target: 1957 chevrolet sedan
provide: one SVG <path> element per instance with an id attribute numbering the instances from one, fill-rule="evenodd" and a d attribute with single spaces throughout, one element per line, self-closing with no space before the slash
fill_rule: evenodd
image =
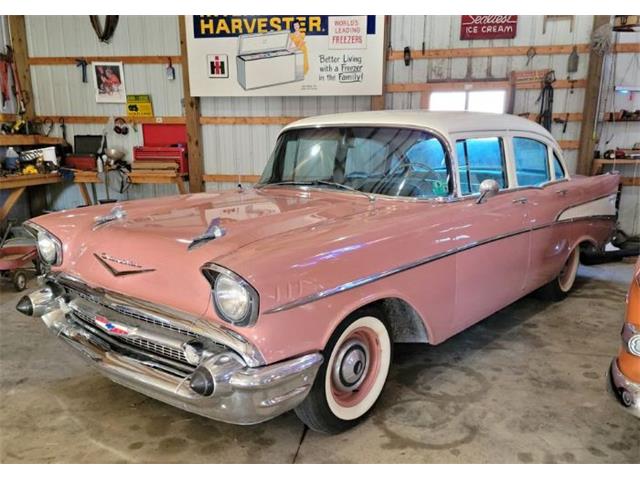
<path id="1" fill-rule="evenodd" d="M 222 421 L 243 424 L 259 423 L 292 409 L 313 430 L 335 433 L 353 426 L 369 412 L 380 395 L 390 367 L 394 342 L 439 343 L 538 288 L 550 299 L 563 299 L 574 283 L 581 250 L 601 250 L 615 230 L 619 176 L 608 174 L 590 178 L 569 175 L 559 146 L 545 129 L 523 118 L 508 115 L 390 111 L 341 114 L 308 118 L 284 127 L 258 184 L 251 188 L 127 202 L 59 212 L 34 219 L 26 224 L 37 234 L 40 259 L 51 267 L 40 289 L 19 301 L 18 311 L 41 318 L 49 329 L 112 380 L 179 408 Z"/>

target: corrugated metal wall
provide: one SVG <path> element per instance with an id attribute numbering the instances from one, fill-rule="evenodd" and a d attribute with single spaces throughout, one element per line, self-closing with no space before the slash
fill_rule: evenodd
<path id="1" fill-rule="evenodd" d="M 144 17 L 122 16 L 113 43 L 106 45 L 98 41 L 86 17 L 30 16 L 26 18 L 30 56 L 153 55 L 179 55 L 178 21 L 176 17 Z M 393 16 L 391 20 L 390 43 L 395 51 L 408 46 L 414 51 L 420 51 L 424 41 L 425 49 L 541 45 L 569 45 L 589 42 L 593 16 L 576 16 L 573 31 L 566 20 L 550 21 L 543 35 L 543 16 L 519 16 L 517 37 L 513 40 L 459 41 L 460 16 Z M 558 79 L 567 79 L 567 55 L 535 55 L 528 66 L 526 57 L 463 58 L 414 60 L 408 68 L 402 61 L 388 62 L 387 83 L 415 83 L 453 79 L 505 79 L 512 70 L 552 68 Z M 262 125 L 203 125 L 203 142 L 206 173 L 260 174 L 281 127 Z M 67 66 L 33 66 L 32 70 L 37 114 L 42 115 L 121 115 L 124 111 L 123 105 L 95 104 L 93 84 L 81 84 L 79 68 Z M 371 97 L 306 97 L 224 98 L 210 97 L 201 99 L 202 115 L 207 116 L 306 116 L 327 113 L 369 110 Z M 127 93 L 151 93 L 156 115 L 183 115 L 180 67 L 176 67 L 178 77 L 174 82 L 167 81 L 163 65 L 125 65 L 125 74 Z M 555 91 L 554 112 L 582 112 L 585 91 L 577 88 L 572 95 L 568 90 L 559 89 Z M 401 109 L 420 109 L 420 93 L 387 93 L 386 108 Z M 520 90 L 515 97 L 515 113 L 539 111 L 538 90 Z M 75 188 L 70 187 L 52 197 L 55 208 L 69 207 L 81 202 Z M 173 186 L 133 186 L 127 196 L 132 199 L 140 196 L 173 193 Z M 126 138 L 109 132 L 109 145 L 124 147 L 129 153 L 132 146 L 142 142 L 140 133 L 133 132 Z M 561 125 L 554 125 L 552 134 L 559 140 L 578 140 L 579 122 L 570 122 L 564 134 Z M 629 142 L 638 132 L 636 125 L 616 126 L 616 141 Z M 76 133 L 99 133 L 103 127 L 96 125 L 69 125 L 68 137 Z M 588 56 L 581 53 L 578 72 L 572 78 L 586 78 Z M 577 151 L 571 149 L 565 153 L 571 169 L 575 169 Z M 207 189 L 230 188 L 229 184 L 208 184 Z M 639 69 L 637 63 L 627 68 L 637 77 Z M 631 59 L 639 56 L 626 54 L 618 57 Z M 628 70 L 623 64 L 617 72 Z"/>
<path id="2" fill-rule="evenodd" d="M 600 108 L 604 112 L 611 111 L 618 112 L 623 109 L 630 111 L 640 110 L 640 92 L 615 92 L 615 86 L 625 86 L 640 89 L 640 54 L 612 54 L 606 60 L 603 75 L 604 82 L 600 104 Z M 617 148 L 630 148 L 635 144 L 640 144 L 640 122 L 636 121 L 629 122 L 603 122 L 599 125 L 600 131 L 600 141 L 596 147 L 603 153 L 607 150 Z M 621 228 L 626 232 L 632 234 L 640 234 L 640 187 L 632 187 L 628 186 L 623 188 L 620 204 L 620 220 Z M 615 33 L 615 40 L 619 43 L 640 43 L 640 32 Z M 615 165 L 615 169 L 620 171 L 625 176 L 640 177 L 640 167 L 627 165 Z"/>
<path id="3" fill-rule="evenodd" d="M 180 55 L 180 49 L 177 16 L 120 16 L 116 33 L 109 44 L 101 43 L 92 29 L 88 16 L 26 16 L 26 24 L 29 53 L 30 57 L 82 57 L 93 56 Z M 125 104 L 112 104 L 96 103 L 93 76 L 88 71 L 88 83 L 81 83 L 81 69 L 73 65 L 40 65 L 31 67 L 36 114 L 50 117 L 56 122 L 59 115 L 80 116 L 100 116 L 119 117 L 125 114 Z M 127 94 L 151 94 L 155 116 L 183 116 L 182 99 L 182 74 L 180 65 L 175 65 L 176 79 L 172 81 L 167 80 L 164 64 L 125 64 L 124 69 L 125 85 Z M 67 137 L 71 143 L 75 134 L 101 134 L 106 128 L 108 145 L 125 151 L 130 160 L 133 146 L 142 144 L 142 132 L 130 127 L 128 136 L 113 133 L 113 125 L 79 124 L 68 124 Z M 174 185 L 132 185 L 125 195 L 117 194 L 118 176 L 112 172 L 111 177 L 109 197 L 130 199 L 177 193 Z M 58 209 L 74 207 L 82 203 L 79 190 L 74 186 L 48 188 L 50 208 Z M 98 198 L 107 198 L 103 185 L 98 185 Z M 57 125 L 52 134 L 61 136 L 60 129 Z"/>

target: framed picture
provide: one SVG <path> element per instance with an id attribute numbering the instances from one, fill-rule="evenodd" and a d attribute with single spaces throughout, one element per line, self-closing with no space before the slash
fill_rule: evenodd
<path id="1" fill-rule="evenodd" d="M 96 103 L 126 103 L 126 96 L 124 75 L 122 62 L 92 62 L 92 69 L 94 76 L 94 83 L 96 90 Z"/>

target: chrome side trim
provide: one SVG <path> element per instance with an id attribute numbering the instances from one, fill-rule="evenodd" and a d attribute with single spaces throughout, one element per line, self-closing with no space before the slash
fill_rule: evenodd
<path id="1" fill-rule="evenodd" d="M 345 291 L 350 290 L 411 269 L 419 267 L 446 257 L 497 241 L 505 239 L 525 233 L 528 233 L 561 224 L 589 220 L 615 220 L 615 216 L 592 216 L 551 222 L 547 224 L 530 227 L 488 238 L 483 240 L 472 242 L 457 248 L 451 249 L 378 273 L 356 279 L 328 289 L 323 290 L 278 306 L 265 311 L 264 314 L 272 314 L 292 309 Z"/>
<path id="2" fill-rule="evenodd" d="M 189 331 L 225 346 L 239 354 L 249 367 L 256 367 L 266 364 L 265 359 L 255 346 L 240 334 L 221 325 L 215 324 L 206 320 L 202 317 L 176 310 L 139 299 L 134 298 L 101 288 L 89 285 L 81 279 L 62 272 L 48 274 L 46 281 L 56 283 L 81 291 L 98 302 L 116 311 L 126 310 L 131 313 L 150 318 L 173 327 Z"/>
<path id="3" fill-rule="evenodd" d="M 556 217 L 556 221 L 562 221 L 561 216 L 566 212 L 572 209 L 605 199 L 611 199 L 613 196 L 615 201 L 616 193 L 611 193 L 605 195 L 588 200 L 589 201 L 578 202 L 570 205 L 558 213 Z M 597 216 L 599 215 L 587 215 L 589 216 L 576 217 L 572 217 L 577 219 L 580 218 L 588 218 Z M 614 217 L 616 216 L 612 215 Z"/>

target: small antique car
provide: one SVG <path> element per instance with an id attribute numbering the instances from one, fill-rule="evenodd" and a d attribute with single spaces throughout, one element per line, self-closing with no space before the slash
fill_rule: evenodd
<path id="1" fill-rule="evenodd" d="M 627 296 L 627 305 L 625 319 L 622 329 L 622 345 L 618 355 L 611 363 L 607 379 L 608 389 L 624 408 L 640 419 L 640 258 L 636 264 L 634 273 Z"/>
<path id="2" fill-rule="evenodd" d="M 41 260 L 51 266 L 41 289 L 20 300 L 19 311 L 42 318 L 49 329 L 112 380 L 180 408 L 229 423 L 250 424 L 266 420 L 292 409 L 312 429 L 335 434 L 354 425 L 370 411 L 386 383 L 394 342 L 419 342 L 436 345 L 536 289 L 551 299 L 562 299 L 573 286 L 581 251 L 603 249 L 616 225 L 619 176 L 610 174 L 593 177 L 570 176 L 557 142 L 541 126 L 517 116 L 458 112 L 379 111 L 322 116 L 296 121 L 283 129 L 258 184 L 251 188 L 125 202 L 53 213 L 26 223 L 37 235 Z"/>

